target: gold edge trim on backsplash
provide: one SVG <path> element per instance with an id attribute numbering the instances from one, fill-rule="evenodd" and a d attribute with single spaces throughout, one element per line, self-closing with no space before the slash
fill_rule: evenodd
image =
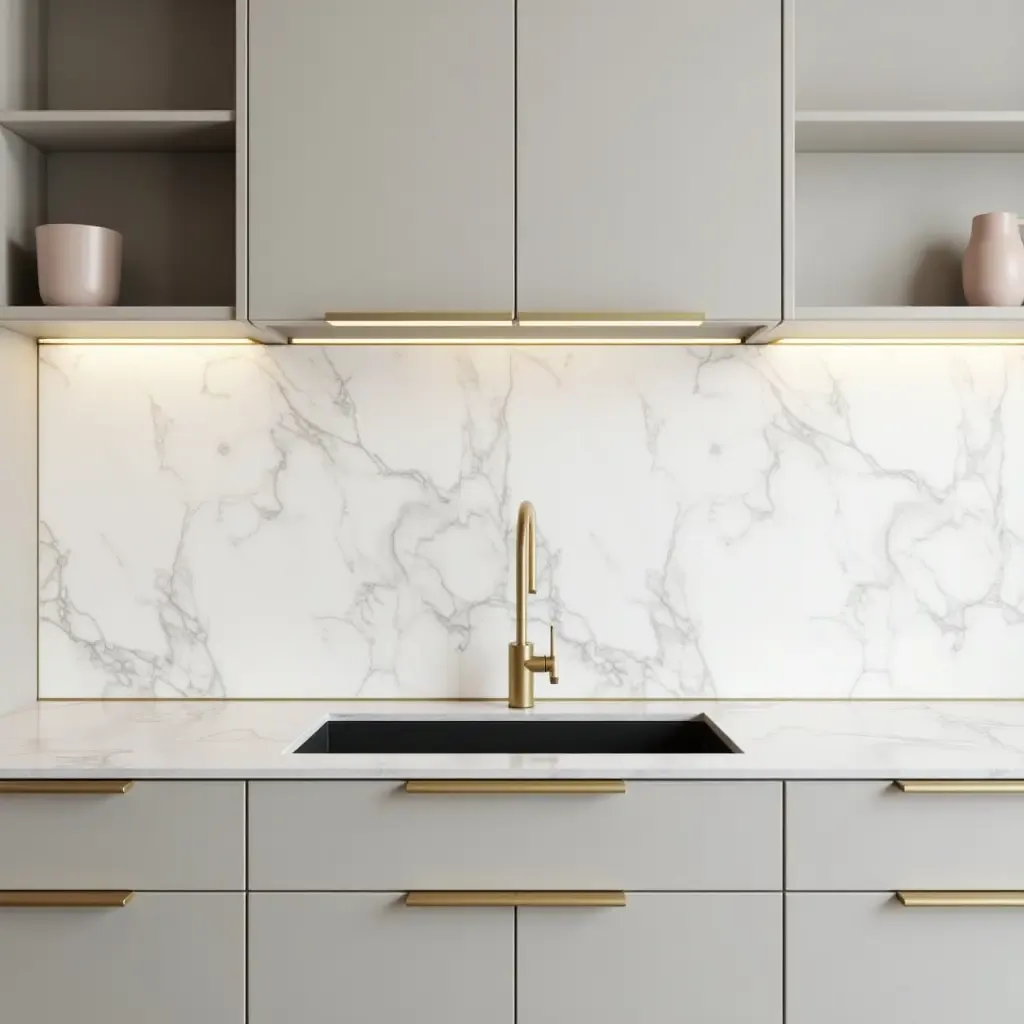
<path id="1" fill-rule="evenodd" d="M 645 703 L 655 704 L 678 703 L 724 704 L 791 703 L 805 704 L 824 703 L 847 704 L 949 704 L 967 703 L 976 704 L 1024 703 L 1024 693 L 1019 697 L 893 697 L 873 698 L 841 697 L 720 697 L 716 696 L 692 697 L 590 697 L 536 698 L 536 704 Z M 116 704 L 121 703 L 271 703 L 275 702 L 310 703 L 507 703 L 507 697 L 188 697 L 37 697 L 37 703 L 71 704 L 90 703 Z"/>

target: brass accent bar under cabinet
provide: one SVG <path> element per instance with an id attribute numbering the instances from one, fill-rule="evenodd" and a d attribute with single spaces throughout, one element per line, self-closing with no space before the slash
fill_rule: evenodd
<path id="1" fill-rule="evenodd" d="M 955 780 L 896 780 L 893 784 L 901 791 L 910 794 L 1024 794 L 1024 780 L 1014 779 L 970 780 L 966 778 Z"/>
<path id="2" fill-rule="evenodd" d="M 613 908 L 626 906 L 626 895 L 624 891 L 541 891 L 410 891 L 405 898 L 405 906 L 417 908 L 486 908 L 509 907 L 567 908 Z"/>
<path id="3" fill-rule="evenodd" d="M 405 792 L 412 794 L 474 795 L 581 795 L 624 794 L 627 790 L 625 780 L 581 779 L 550 780 L 546 779 L 520 780 L 496 779 L 440 779 L 436 780 L 412 780 L 405 783 Z"/>
<path id="4" fill-rule="evenodd" d="M 86 909 L 91 908 L 118 908 L 126 906 L 134 896 L 134 891 L 126 890 L 122 891 L 90 890 L 79 891 L 65 890 L 16 890 L 12 891 L 0 891 L 0 908 Z"/>
<path id="5" fill-rule="evenodd" d="M 6 780 L 0 782 L 0 794 L 43 795 L 116 795 L 128 793 L 135 783 L 130 780 Z"/>
<path id="6" fill-rule="evenodd" d="M 327 312 L 324 318 L 329 325 L 339 327 L 488 327 L 515 326 L 512 312 L 492 311 L 441 312 L 414 311 L 392 312 Z"/>
<path id="7" fill-rule="evenodd" d="M 705 313 L 699 312 L 541 312 L 519 312 L 517 319 L 520 326 L 526 327 L 701 327 L 706 320 Z"/>
<path id="8" fill-rule="evenodd" d="M 1024 907 L 1024 891 L 899 891 L 894 894 L 902 905 L 911 908 L 973 908 L 1010 907 Z"/>

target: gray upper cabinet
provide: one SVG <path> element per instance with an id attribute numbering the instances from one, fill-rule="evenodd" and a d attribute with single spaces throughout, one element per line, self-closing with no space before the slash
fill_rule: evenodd
<path id="1" fill-rule="evenodd" d="M 518 90 L 517 293 L 520 312 L 704 312 L 709 319 L 763 322 L 781 317 L 782 274 L 782 4 L 776 0 L 518 0 Z"/>
<path id="2" fill-rule="evenodd" d="M 321 320 L 326 312 L 482 311 L 512 314 L 514 302 L 515 0 L 303 0 L 299 4 L 270 0 L 249 0 L 249 291 L 251 320 Z"/>

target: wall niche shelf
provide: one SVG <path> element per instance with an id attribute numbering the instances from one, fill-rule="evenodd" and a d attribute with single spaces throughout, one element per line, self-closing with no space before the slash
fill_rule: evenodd
<path id="1" fill-rule="evenodd" d="M 954 306 L 950 307 L 901 306 L 865 307 L 797 307 L 796 316 L 758 334 L 751 340 L 757 344 L 784 340 L 864 340 L 904 341 L 1024 343 L 1024 308 Z"/>
<path id="2" fill-rule="evenodd" d="M 797 111 L 795 121 L 795 149 L 801 153 L 1024 153 L 1024 111 L 812 111 Z"/>
<path id="3" fill-rule="evenodd" d="M 891 0 L 871 5 L 868 18 L 861 0 L 784 0 L 786 71 L 784 98 L 787 122 L 785 225 L 786 266 L 782 324 L 758 335 L 754 341 L 793 339 L 1021 341 L 1024 337 L 1024 308 L 998 309 L 967 307 L 962 285 L 962 259 L 975 214 L 993 211 L 1024 211 L 1024 76 L 1017 43 L 1024 31 L 1024 5 L 1005 0 L 984 4 L 934 4 L 933 0 Z"/>
<path id="4" fill-rule="evenodd" d="M 120 151 L 169 152 L 208 151 L 232 151 L 235 140 L 235 116 L 233 110 L 163 111 L 114 110 L 110 111 L 17 111 L 0 111 L 0 128 L 8 129 L 27 143 L 44 152 L 65 151 L 115 152 Z"/>
<path id="5" fill-rule="evenodd" d="M 245 316 L 244 279 L 244 154 L 240 154 L 235 120 L 244 117 L 245 0 L 0 0 L 0 149 L 0 222 L 5 232 L 0 252 L 0 325 L 39 337 L 42 327 L 58 338 L 77 328 L 90 332 L 135 323 L 141 337 L 171 323 L 187 330 L 251 331 L 246 323 L 230 327 L 238 309 Z M 124 239 L 120 305 L 100 311 L 42 307 L 36 279 L 34 228 L 52 222 L 98 224 L 121 232 Z"/>

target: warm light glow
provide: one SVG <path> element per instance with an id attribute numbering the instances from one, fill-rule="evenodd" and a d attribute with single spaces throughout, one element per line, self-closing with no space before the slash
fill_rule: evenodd
<path id="1" fill-rule="evenodd" d="M 39 338 L 37 344 L 44 345 L 162 345 L 166 346 L 191 345 L 204 345 L 208 346 L 225 345 L 239 345 L 260 344 L 252 339 L 231 337 L 217 338 L 175 338 L 160 337 L 156 338 Z"/>
<path id="2" fill-rule="evenodd" d="M 691 338 L 659 337 L 631 339 L 578 339 L 573 337 L 551 338 L 524 336 L 516 333 L 506 337 L 492 338 L 459 337 L 454 338 L 405 337 L 385 338 L 345 338 L 329 337 L 321 338 L 297 337 L 290 339 L 292 344 L 300 345 L 341 346 L 397 346 L 420 345 L 447 346 L 573 346 L 693 346 L 742 345 L 742 338 L 711 338 L 697 337 Z M 620 323 L 613 326 L 624 326 Z"/>
<path id="3" fill-rule="evenodd" d="M 966 347 L 1024 345 L 1024 338 L 1001 338 L 997 337 L 977 338 L 958 337 L 922 338 L 898 338 L 888 339 L 851 337 L 853 338 L 782 338 L 770 343 L 776 345 L 845 346 L 854 347 L 877 346 L 962 346 Z"/>

